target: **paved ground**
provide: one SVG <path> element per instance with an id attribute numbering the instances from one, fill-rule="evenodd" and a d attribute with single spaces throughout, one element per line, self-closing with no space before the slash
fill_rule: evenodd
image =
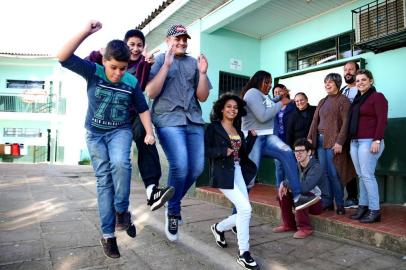
<path id="1" fill-rule="evenodd" d="M 182 212 L 185 223 L 180 229 L 181 239 L 176 243 L 169 242 L 166 238 L 163 229 L 164 224 L 163 209 L 152 212 L 147 208 L 144 187 L 138 182 L 134 182 L 131 197 L 132 212 L 136 216 L 137 236 L 134 240 L 122 232 L 117 235 L 122 258 L 116 260 L 105 257 L 99 244 L 99 237 L 97 207 L 95 197 L 95 181 L 91 168 L 86 166 L 53 166 L 44 164 L 36 165 L 0 164 L 0 269 L 160 269 L 242 269 L 235 261 L 237 250 L 236 237 L 231 233 L 225 234 L 230 246 L 226 249 L 221 249 L 216 246 L 210 231 L 209 226 L 227 215 L 231 210 L 219 206 L 194 199 L 185 200 Z M 363 246 L 356 243 L 333 238 L 318 233 L 304 240 L 294 240 L 291 233 L 279 234 L 272 233 L 271 229 L 275 222 L 254 217 L 251 223 L 251 251 L 263 269 L 285 270 L 290 269 L 392 269 L 406 269 L 406 260 L 402 259 L 403 255 Z"/>

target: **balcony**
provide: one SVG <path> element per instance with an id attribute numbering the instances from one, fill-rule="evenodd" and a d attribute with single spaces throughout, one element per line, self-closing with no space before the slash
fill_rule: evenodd
<path id="1" fill-rule="evenodd" d="M 356 45 L 360 48 L 370 50 L 377 53 L 406 46 L 406 15 L 405 11 L 406 7 L 406 0 L 377 0 L 352 10 L 353 29 L 355 30 Z"/>
<path id="2" fill-rule="evenodd" d="M 50 95 L 39 97 L 23 95 L 10 95 L 3 93 L 3 95 L 0 95 L 0 112 L 7 112 L 30 113 L 50 113 L 65 114 L 66 108 L 66 98 L 61 98 L 57 99 L 55 95 Z"/>

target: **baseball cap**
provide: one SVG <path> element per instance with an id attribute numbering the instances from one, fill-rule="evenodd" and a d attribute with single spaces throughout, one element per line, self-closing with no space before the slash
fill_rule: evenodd
<path id="1" fill-rule="evenodd" d="M 174 36 L 174 37 L 182 35 L 186 35 L 189 39 L 191 39 L 190 35 L 187 32 L 186 27 L 180 24 L 175 24 L 177 25 L 172 25 L 169 29 L 167 33 L 167 37 Z"/>

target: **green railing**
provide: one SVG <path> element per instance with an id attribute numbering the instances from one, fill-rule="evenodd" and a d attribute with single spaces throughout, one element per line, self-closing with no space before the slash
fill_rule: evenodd
<path id="1" fill-rule="evenodd" d="M 14 112 L 37 113 L 56 113 L 56 109 L 58 114 L 65 114 L 66 110 L 66 98 L 61 98 L 57 99 L 51 95 L 48 96 L 43 100 L 39 102 L 34 100 L 28 100 L 21 95 L 0 95 L 0 112 Z"/>

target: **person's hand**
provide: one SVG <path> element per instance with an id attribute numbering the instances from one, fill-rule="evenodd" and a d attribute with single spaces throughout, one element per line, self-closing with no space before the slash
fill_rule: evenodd
<path id="1" fill-rule="evenodd" d="M 233 149 L 229 148 L 227 148 L 227 156 L 229 156 L 235 151 Z"/>
<path id="2" fill-rule="evenodd" d="M 250 129 L 249 132 L 252 136 L 257 136 L 257 134 L 255 129 Z"/>
<path id="3" fill-rule="evenodd" d="M 148 145 L 153 145 L 155 143 L 155 139 L 154 135 L 150 134 L 147 134 L 144 139 L 144 143 Z"/>
<path id="4" fill-rule="evenodd" d="M 334 154 L 338 154 L 342 153 L 342 145 L 341 145 L 337 143 L 335 143 L 332 149 L 334 153 Z"/>
<path id="5" fill-rule="evenodd" d="M 370 152 L 376 154 L 374 153 L 378 153 L 380 148 L 380 144 L 374 141 L 373 141 L 371 145 Z"/>
<path id="6" fill-rule="evenodd" d="M 281 200 L 282 198 L 282 197 L 286 195 L 288 190 L 283 184 L 281 181 L 278 191 L 278 195 Z"/>
<path id="7" fill-rule="evenodd" d="M 92 20 L 87 24 L 86 29 L 86 30 L 88 33 L 90 35 L 98 31 L 102 28 L 102 23 L 96 20 Z"/>
<path id="8" fill-rule="evenodd" d="M 144 57 L 146 62 L 152 65 L 153 64 L 155 63 L 155 59 L 154 54 L 160 51 L 158 50 L 160 49 L 154 50 L 149 52 L 148 50 L 148 46 L 149 45 L 145 44 L 142 54 Z"/>
<path id="9" fill-rule="evenodd" d="M 197 60 L 198 60 L 198 69 L 200 74 L 205 75 L 207 73 L 208 67 L 208 62 L 206 58 L 203 54 L 200 54 L 200 55 Z"/>
<path id="10" fill-rule="evenodd" d="M 165 60 L 164 64 L 170 67 L 173 62 L 175 54 L 176 48 L 174 44 L 172 43 L 171 42 L 168 46 L 168 48 L 165 54 Z"/>

